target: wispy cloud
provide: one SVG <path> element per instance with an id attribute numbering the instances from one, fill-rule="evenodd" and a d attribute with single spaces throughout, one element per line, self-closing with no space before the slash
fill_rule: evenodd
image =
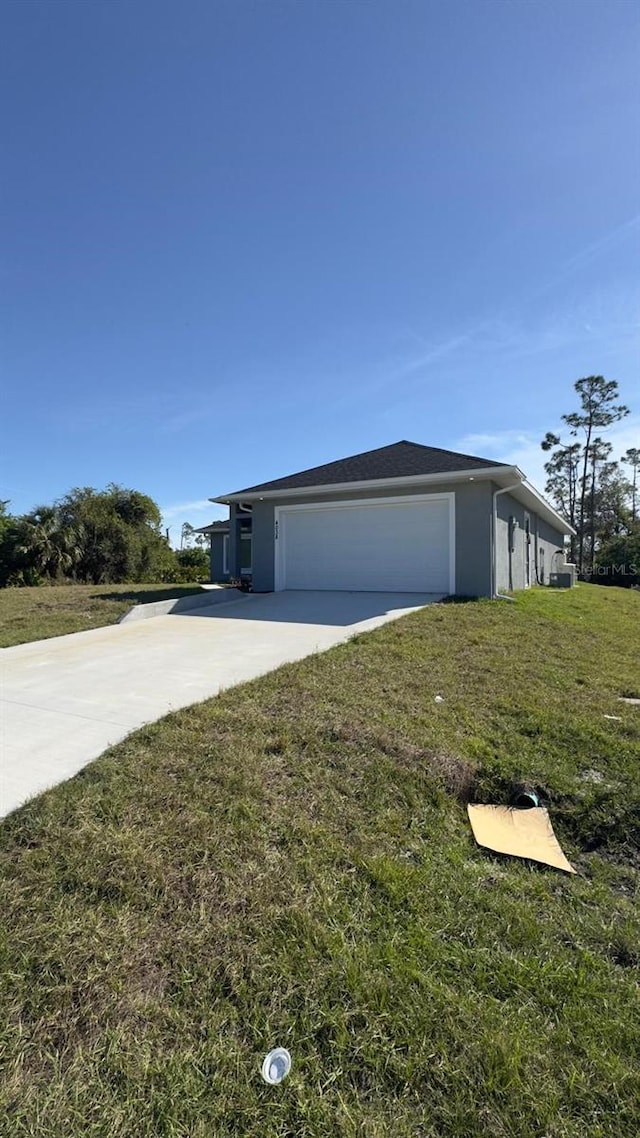
<path id="1" fill-rule="evenodd" d="M 206 417 L 210 417 L 203 408 L 199 407 L 185 410 L 175 414 L 169 413 L 164 416 L 159 425 L 160 434 L 175 434 L 191 426 L 196 422 L 200 422 Z"/>
<path id="2" fill-rule="evenodd" d="M 521 303 L 525 304 L 546 294 L 554 289 L 558 284 L 562 284 L 578 271 L 585 268 L 613 249 L 625 244 L 629 240 L 640 235 L 640 213 L 621 225 L 614 228 L 588 244 L 558 265 L 549 278 L 521 299 Z"/>
<path id="3" fill-rule="evenodd" d="M 547 476 L 543 466 L 549 457 L 541 450 L 540 442 L 548 430 L 553 430 L 562 436 L 566 435 L 566 428 L 559 424 L 545 423 L 537 431 L 513 429 L 466 434 L 457 441 L 454 448 L 466 453 L 473 453 L 502 462 L 518 466 L 539 490 L 543 491 Z M 625 451 L 633 446 L 640 446 L 640 415 L 634 414 L 619 422 L 602 434 L 613 446 L 613 456 L 617 461 Z"/>
<path id="4" fill-rule="evenodd" d="M 179 537 L 181 526 L 187 523 L 197 528 L 207 524 L 214 520 L 228 517 L 228 510 L 205 499 L 198 499 L 169 505 L 161 508 L 163 528 L 170 531 L 170 539 L 175 545 L 179 544 Z"/>
<path id="5" fill-rule="evenodd" d="M 401 378 L 409 379 L 427 374 L 432 366 L 448 357 L 457 356 L 456 365 L 494 361 L 502 367 L 511 362 L 560 352 L 587 344 L 599 352 L 604 348 L 608 355 L 640 349 L 640 294 L 636 291 L 610 289 L 605 292 L 596 291 L 578 305 L 549 310 L 535 318 L 528 314 L 522 318 L 515 311 L 488 319 L 445 341 L 394 371 L 386 381 L 390 385 Z"/>
<path id="6" fill-rule="evenodd" d="M 196 514 L 213 513 L 215 508 L 209 499 L 201 499 L 176 504 L 165 507 L 161 507 L 161 512 L 165 523 L 177 520 L 183 521 Z"/>
<path id="7" fill-rule="evenodd" d="M 640 213 L 582 248 L 558 267 L 556 272 L 540 286 L 507 306 L 503 312 L 479 320 L 459 332 L 431 345 L 414 329 L 408 329 L 410 336 L 427 349 L 412 357 L 388 366 L 384 378 L 372 385 L 374 390 L 391 387 L 400 380 L 421 377 L 435 365 L 452 356 L 470 354 L 495 355 L 501 360 L 558 351 L 589 339 L 605 339 L 629 347 L 629 340 L 640 334 L 640 305 L 637 293 L 600 294 L 597 290 L 579 306 L 560 306 L 534 320 L 528 315 L 530 302 L 619 245 L 640 234 Z"/>
<path id="8" fill-rule="evenodd" d="M 409 330 L 410 336 L 426 349 L 409 357 L 391 359 L 381 368 L 381 372 L 376 379 L 368 373 L 366 385 L 367 399 L 379 392 L 383 392 L 402 382 L 404 391 L 414 378 L 418 382 L 434 364 L 438 364 L 473 344 L 474 337 L 483 325 L 476 324 L 459 333 L 440 341 L 430 343 L 416 332 Z M 333 408 L 341 408 L 361 402 L 362 392 L 360 388 L 348 390 L 348 386 L 342 395 L 335 400 Z"/>
<path id="9" fill-rule="evenodd" d="M 389 383 L 409 376 L 414 373 L 427 369 L 430 365 L 443 359 L 459 350 L 462 346 L 470 344 L 478 328 L 463 332 L 435 345 L 419 356 L 399 367 L 393 376 L 384 381 Z"/>
<path id="10" fill-rule="evenodd" d="M 563 267 L 566 272 L 572 271 L 585 265 L 611 249 L 627 241 L 629 237 L 640 234 L 640 213 L 621 225 L 614 228 L 593 242 L 586 245 L 573 256 L 566 261 Z"/>
<path id="11" fill-rule="evenodd" d="M 500 360 L 518 360 L 561 351 L 586 344 L 605 346 L 608 352 L 613 349 L 630 350 L 635 342 L 640 343 L 640 326 L 638 297 L 626 294 L 612 294 L 607 296 L 595 295 L 578 306 L 550 311 L 535 319 L 504 318 L 487 324 L 485 334 L 477 338 L 474 348 L 484 356 L 493 354 Z"/>
<path id="12" fill-rule="evenodd" d="M 504 375 L 527 361 L 536 366 L 563 368 L 566 359 L 594 358 L 593 371 L 601 367 L 614 368 L 616 359 L 625 360 L 640 350 L 640 290 L 634 286 L 603 284 L 596 272 L 585 274 L 579 288 L 564 289 L 562 299 L 532 303 L 615 248 L 640 236 L 640 214 L 586 244 L 563 262 L 559 258 L 548 279 L 528 290 L 525 278 L 521 294 L 510 297 L 502 307 L 450 327 L 443 336 L 429 338 L 414 326 L 405 325 L 388 330 L 386 349 L 378 350 L 377 359 L 364 362 L 355 381 L 347 374 L 332 402 L 332 412 L 346 410 L 380 394 L 386 414 L 402 405 L 413 406 L 417 392 L 435 380 L 445 385 L 469 374 L 492 372 Z"/>

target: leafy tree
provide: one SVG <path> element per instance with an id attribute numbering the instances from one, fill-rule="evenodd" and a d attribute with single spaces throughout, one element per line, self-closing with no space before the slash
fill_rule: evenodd
<path id="1" fill-rule="evenodd" d="M 603 376 L 589 376 L 578 380 L 573 386 L 580 399 L 580 410 L 561 416 L 575 438 L 581 431 L 585 437 L 583 449 L 579 505 L 579 546 L 578 563 L 580 571 L 584 572 L 585 561 L 584 544 L 586 525 L 585 505 L 587 490 L 589 464 L 593 463 L 592 450 L 595 430 L 608 428 L 629 413 L 628 407 L 616 402 L 619 394 L 617 381 L 606 381 Z"/>
<path id="2" fill-rule="evenodd" d="M 628 408 L 618 401 L 618 384 L 601 376 L 589 376 L 578 380 L 573 386 L 581 402 L 578 410 L 562 416 L 564 423 L 568 426 L 573 442 L 562 441 L 558 435 L 548 432 L 541 444 L 543 450 L 552 452 L 552 456 L 545 465 L 549 478 L 546 488 L 578 534 L 578 569 L 583 574 L 587 562 L 586 549 L 593 564 L 596 545 L 596 508 L 598 477 L 610 454 L 610 447 L 597 432 L 607 428 L 628 414 Z M 574 556 L 575 541 L 571 541 Z"/>
<path id="3" fill-rule="evenodd" d="M 597 561 L 594 567 L 594 580 L 599 583 L 629 587 L 640 587 L 640 528 L 636 528 L 632 533 L 618 536 L 603 545 L 598 554 Z"/>
<path id="4" fill-rule="evenodd" d="M 612 452 L 612 445 L 601 438 L 597 437 L 592 440 L 590 448 L 590 496 L 589 519 L 589 544 L 591 565 L 594 561 L 596 542 L 596 493 L 599 474 Z"/>
<path id="5" fill-rule="evenodd" d="M 578 490 L 578 473 L 582 448 L 580 443 L 562 442 L 559 436 L 548 431 L 541 444 L 542 450 L 548 452 L 554 450 L 552 456 L 544 467 L 548 477 L 545 490 L 551 496 L 574 529 L 578 529 L 576 513 Z M 571 561 L 575 560 L 574 537 L 570 539 Z"/>
<path id="6" fill-rule="evenodd" d="M 131 581 L 174 579 L 179 570 L 175 557 L 160 529 L 160 511 L 153 499 L 137 491 L 111 484 L 101 491 L 88 487 L 74 489 L 53 505 L 40 506 L 26 515 L 6 521 L 6 503 L 0 533 L 0 584 L 38 584 L 44 579 L 70 579 L 98 584 Z"/>
<path id="7" fill-rule="evenodd" d="M 180 550 L 192 548 L 194 544 L 204 549 L 207 544 L 205 536 L 201 534 L 197 533 L 196 529 L 188 522 L 184 522 L 181 527 Z"/>
<path id="8" fill-rule="evenodd" d="M 594 523 L 596 555 L 599 559 L 598 548 L 608 543 L 618 536 L 626 536 L 631 530 L 631 514 L 628 503 L 631 483 L 624 477 L 617 462 L 604 462 L 599 469 L 592 511 Z"/>
<path id="9" fill-rule="evenodd" d="M 0 500 L 0 587 L 6 585 L 16 571 L 16 554 L 15 550 L 17 521 L 8 511 L 9 500 Z"/>
<path id="10" fill-rule="evenodd" d="M 184 548 L 189 548 L 195 532 L 194 527 L 188 522 L 184 522 L 181 527 L 180 540 L 180 548 L 181 552 Z"/>
<path id="11" fill-rule="evenodd" d="M 629 448 L 622 457 L 621 461 L 626 464 L 631 465 L 632 469 L 631 494 L 631 515 L 632 525 L 635 525 L 636 519 L 636 501 L 638 478 L 638 471 L 640 468 L 640 448 Z"/>
<path id="12" fill-rule="evenodd" d="M 191 547 L 176 552 L 175 556 L 176 560 L 182 571 L 180 575 L 186 581 L 209 580 L 210 565 L 209 557 L 206 551 L 200 547 Z"/>
<path id="13" fill-rule="evenodd" d="M 16 552 L 21 555 L 37 575 L 51 579 L 57 579 L 73 574 L 81 554 L 80 536 L 74 527 L 64 525 L 58 507 L 54 506 L 41 506 L 19 520 L 17 529 Z"/>
<path id="14" fill-rule="evenodd" d="M 110 484 L 102 492 L 87 487 L 74 489 L 56 504 L 64 528 L 78 535 L 80 553 L 75 569 L 77 578 L 94 584 L 144 580 L 155 577 L 167 570 L 172 559 L 170 550 L 160 528 L 161 516 L 157 504 L 148 496 L 134 490 L 126 489 L 116 484 Z"/>

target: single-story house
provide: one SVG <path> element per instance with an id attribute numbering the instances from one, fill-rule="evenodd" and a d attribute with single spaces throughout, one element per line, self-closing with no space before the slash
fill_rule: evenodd
<path id="1" fill-rule="evenodd" d="M 208 536 L 210 540 L 210 581 L 215 582 L 225 581 L 230 579 L 229 566 L 229 522 L 224 520 L 217 520 L 206 526 L 198 528 L 194 532 Z"/>
<path id="2" fill-rule="evenodd" d="M 195 530 L 194 532 L 206 535 L 210 538 L 210 581 L 215 582 L 226 582 L 232 578 L 247 578 L 251 576 L 251 517 L 245 517 L 241 522 L 239 537 L 239 565 L 232 575 L 230 571 L 229 548 L 229 542 L 230 522 L 225 520 L 217 520 L 208 525 Z"/>
<path id="3" fill-rule="evenodd" d="M 212 579 L 238 578 L 250 572 L 253 591 L 304 590 L 399 591 L 487 597 L 545 582 L 564 562 L 565 537 L 574 530 L 513 465 L 402 440 L 397 443 L 210 499 L 229 506 L 229 522 L 204 528 L 212 533 Z M 214 566 L 213 539 L 222 543 Z"/>

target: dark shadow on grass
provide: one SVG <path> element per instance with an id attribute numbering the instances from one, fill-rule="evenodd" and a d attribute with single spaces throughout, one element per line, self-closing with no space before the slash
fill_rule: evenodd
<path id="1" fill-rule="evenodd" d="M 450 595 L 444 597 L 440 603 L 443 604 L 466 604 L 478 602 L 481 598 L 477 596 L 467 595 Z"/>

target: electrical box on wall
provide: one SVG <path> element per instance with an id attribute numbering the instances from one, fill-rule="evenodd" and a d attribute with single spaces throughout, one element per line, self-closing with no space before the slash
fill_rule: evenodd
<path id="1" fill-rule="evenodd" d="M 515 549 L 516 533 L 518 526 L 518 519 L 512 515 L 509 519 L 509 543 L 510 551 L 514 553 Z"/>

